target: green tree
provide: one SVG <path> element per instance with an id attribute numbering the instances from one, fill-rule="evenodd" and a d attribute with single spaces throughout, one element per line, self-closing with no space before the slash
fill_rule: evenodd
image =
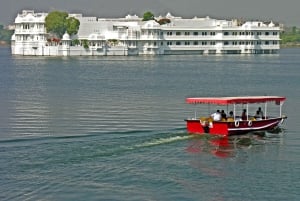
<path id="1" fill-rule="evenodd" d="M 154 14 L 149 11 L 148 11 L 144 13 L 143 16 L 143 21 L 155 20 L 154 19 Z"/>
<path id="2" fill-rule="evenodd" d="M 66 30 L 69 35 L 74 35 L 78 33 L 78 31 L 80 24 L 79 20 L 73 17 L 68 18 L 66 20 L 66 24 L 67 28 Z"/>
<path id="3" fill-rule="evenodd" d="M 83 47 L 86 49 L 90 48 L 89 47 L 89 45 L 88 40 L 84 39 L 85 40 L 82 40 Z"/>
<path id="4" fill-rule="evenodd" d="M 68 13 L 59 11 L 54 11 L 50 13 L 49 13 L 46 18 L 45 21 L 46 29 L 48 33 L 51 33 L 55 35 L 56 37 L 61 38 L 66 31 L 66 18 L 68 17 Z"/>
<path id="5" fill-rule="evenodd" d="M 79 45 L 80 43 L 81 42 L 77 39 L 73 39 L 75 40 L 72 40 L 71 44 L 72 42 L 72 45 Z"/>
<path id="6" fill-rule="evenodd" d="M 295 34 L 297 33 L 297 28 L 298 27 L 294 26 L 292 28 L 292 33 Z"/>
<path id="7" fill-rule="evenodd" d="M 2 25 L 0 25 L 0 41 L 4 41 L 9 44 L 11 40 L 11 38 L 14 32 L 15 31 L 11 30 L 4 29 L 4 26 Z"/>

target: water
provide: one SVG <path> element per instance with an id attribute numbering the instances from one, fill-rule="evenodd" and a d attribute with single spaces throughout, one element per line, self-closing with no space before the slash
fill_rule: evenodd
<path id="1" fill-rule="evenodd" d="M 262 200 L 299 200 L 300 173 L 299 124 L 300 49 L 282 49 L 279 55 L 221 55 L 193 56 L 87 57 L 26 57 L 10 56 L 10 48 L 0 48 L 0 200 L 176 200 L 233 201 Z M 183 102 L 187 96 L 234 96 L 237 95 L 285 95 L 287 99 L 283 109 L 288 118 L 283 131 L 278 134 L 267 133 L 266 136 L 247 135 L 230 139 L 229 146 L 218 146 L 219 140 L 208 136 L 197 137 L 186 134 L 184 119 L 193 115 L 194 107 Z"/>

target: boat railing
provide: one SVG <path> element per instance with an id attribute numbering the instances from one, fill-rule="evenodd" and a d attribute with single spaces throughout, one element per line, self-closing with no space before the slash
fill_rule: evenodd
<path id="1" fill-rule="evenodd" d="M 200 122 L 227 122 L 244 121 L 258 121 L 271 119 L 278 118 L 278 117 L 269 116 L 265 117 L 266 116 L 260 117 L 250 116 L 249 115 L 247 119 L 242 119 L 242 117 L 240 116 L 231 117 L 223 118 L 222 119 L 218 121 L 219 120 L 213 120 L 213 118 L 208 116 L 209 117 L 205 116 L 201 116 L 203 117 L 195 118 L 188 118 L 191 120 L 200 120 Z"/>

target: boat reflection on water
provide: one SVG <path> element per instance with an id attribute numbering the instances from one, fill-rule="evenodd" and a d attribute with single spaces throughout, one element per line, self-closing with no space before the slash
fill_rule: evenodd
<path id="1" fill-rule="evenodd" d="M 236 156 L 238 150 L 245 149 L 250 149 L 254 145 L 264 144 L 272 138 L 277 138 L 285 131 L 279 128 L 271 132 L 265 132 L 263 131 L 259 132 L 251 133 L 247 135 L 232 136 L 228 136 L 220 137 L 222 136 L 202 135 L 197 135 L 190 141 L 186 150 L 190 153 L 208 153 L 220 158 L 231 158 Z"/>

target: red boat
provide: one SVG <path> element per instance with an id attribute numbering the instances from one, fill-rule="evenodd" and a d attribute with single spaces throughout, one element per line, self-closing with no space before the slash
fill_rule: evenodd
<path id="1" fill-rule="evenodd" d="M 186 119 L 188 133 L 195 134 L 201 134 L 206 133 L 226 136 L 230 135 L 243 134 L 250 132 L 273 130 L 281 125 L 288 116 L 282 115 L 282 106 L 286 98 L 279 96 L 245 96 L 243 97 L 205 97 L 187 98 L 185 103 L 197 105 L 200 104 L 205 104 L 209 106 L 210 109 L 212 104 L 216 108 L 221 107 L 228 112 L 220 112 L 219 109 L 212 115 L 210 115 L 211 111 L 205 116 L 197 117 L 197 110 L 196 108 L 194 117 Z M 274 108 L 268 109 L 268 103 L 273 103 L 280 108 L 274 111 Z M 254 110 L 254 106 L 258 110 L 251 115 L 250 116 L 249 109 Z M 237 115 L 238 113 L 243 111 L 243 115 Z M 271 110 L 269 115 L 268 110 Z M 229 109 L 232 110 L 228 113 Z M 260 105 L 263 104 L 263 107 Z"/>

